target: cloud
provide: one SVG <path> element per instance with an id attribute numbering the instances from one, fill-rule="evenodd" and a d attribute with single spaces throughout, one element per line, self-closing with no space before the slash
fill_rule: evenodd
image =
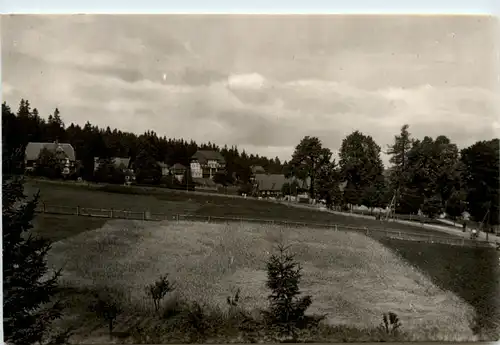
<path id="1" fill-rule="evenodd" d="M 257 73 L 252 73 L 248 74 L 242 74 L 230 75 L 228 78 L 228 87 L 233 90 L 260 90 L 264 88 L 266 83 L 265 78 L 261 75 Z"/>
<path id="2" fill-rule="evenodd" d="M 50 17 L 15 16 L 2 21 L 2 37 L 3 97 L 11 106 L 16 107 L 21 97 L 28 98 L 43 116 L 58 106 L 66 123 L 91 123 L 141 133 L 151 128 L 161 135 L 238 146 L 252 152 L 289 159 L 293 149 L 304 135 L 317 135 L 333 151 L 338 150 L 344 137 L 356 129 L 370 135 L 385 149 L 405 122 L 415 137 L 445 134 L 462 147 L 475 141 L 498 136 L 499 94 L 497 85 L 492 83 L 491 66 L 484 62 L 490 51 L 489 38 L 483 37 L 489 26 L 468 20 L 446 21 L 446 25 L 427 19 L 372 19 L 364 21 L 346 17 L 335 21 L 300 17 L 294 19 L 217 17 L 66 16 Z"/>

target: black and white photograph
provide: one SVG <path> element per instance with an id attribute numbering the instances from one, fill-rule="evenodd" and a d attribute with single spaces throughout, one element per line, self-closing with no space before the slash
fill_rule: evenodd
<path id="1" fill-rule="evenodd" d="M 443 15 L 115 14 L 5 15 L 1 18 L 3 324 L 5 345 L 94 344 L 449 342 L 490 342 L 500 339 L 500 26 L 497 18 L 477 15 Z"/>

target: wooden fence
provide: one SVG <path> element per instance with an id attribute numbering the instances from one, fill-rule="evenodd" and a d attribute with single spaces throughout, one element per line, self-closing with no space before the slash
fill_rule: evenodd
<path id="1" fill-rule="evenodd" d="M 365 234 L 373 237 L 394 239 L 399 240 L 467 246 L 492 246 L 493 243 L 481 240 L 473 240 L 452 236 L 445 236 L 422 234 L 416 232 L 398 231 L 381 228 L 356 227 L 347 225 L 331 223 L 326 224 L 265 219 L 260 219 L 237 217 L 230 217 L 210 216 L 183 214 L 174 214 L 152 213 L 148 211 L 136 211 L 113 209 L 101 209 L 77 206 L 76 207 L 55 205 L 49 205 L 42 203 L 36 209 L 36 213 L 48 214 L 78 216 L 117 219 L 138 220 L 147 221 L 193 221 L 213 223 L 243 222 L 286 226 L 293 227 L 328 228 L 337 231 L 351 231 Z"/>

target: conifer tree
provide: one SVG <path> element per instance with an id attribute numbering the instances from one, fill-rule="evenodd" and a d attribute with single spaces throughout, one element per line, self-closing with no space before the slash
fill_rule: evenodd
<path id="1" fill-rule="evenodd" d="M 281 336 L 290 336 L 296 340 L 297 335 L 297 329 L 303 327 L 307 322 L 305 312 L 312 302 L 311 296 L 307 295 L 300 298 L 300 293 L 299 285 L 302 274 L 300 264 L 295 260 L 295 256 L 289 252 L 289 247 L 280 243 L 278 246 L 278 253 L 271 255 L 267 263 L 267 280 L 266 285 L 272 291 L 268 297 L 270 304 L 270 310 L 264 313 L 269 324 L 278 331 Z"/>
<path id="2" fill-rule="evenodd" d="M 32 222 L 35 215 L 35 210 L 39 197 L 38 193 L 30 200 L 24 195 L 23 180 L 17 177 L 3 175 L 2 188 L 3 282 L 3 313 L 4 338 L 7 343 L 16 344 L 32 344 L 36 342 L 41 342 L 52 321 L 61 315 L 61 307 L 59 303 L 51 304 L 51 299 L 56 292 L 59 273 L 49 274 L 46 262 L 46 255 L 50 248 L 50 244 L 47 240 L 33 236 L 30 231 L 33 227 Z"/>

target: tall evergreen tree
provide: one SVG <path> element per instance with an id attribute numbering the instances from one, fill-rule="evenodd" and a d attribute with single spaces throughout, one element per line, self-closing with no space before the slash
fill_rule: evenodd
<path id="1" fill-rule="evenodd" d="M 3 319 L 5 341 L 12 344 L 32 344 L 36 342 L 41 342 L 52 321 L 61 316 L 61 307 L 59 303 L 51 304 L 51 299 L 56 292 L 59 273 L 49 274 L 46 262 L 46 255 L 50 248 L 50 244 L 47 240 L 33 236 L 30 232 L 38 199 L 38 193 L 29 201 L 23 193 L 23 181 L 18 178 L 4 175 L 2 183 L 2 212 L 3 258 Z"/>
<path id="2" fill-rule="evenodd" d="M 387 154 L 391 156 L 389 161 L 392 165 L 389 177 L 389 187 L 392 193 L 396 198 L 396 202 L 405 204 L 401 199 L 404 194 L 405 196 L 411 192 L 409 188 L 407 188 L 406 183 L 408 171 L 408 155 L 413 145 L 414 140 L 411 137 L 408 124 L 405 124 L 401 127 L 400 134 L 394 137 L 394 143 L 388 147 Z"/>

